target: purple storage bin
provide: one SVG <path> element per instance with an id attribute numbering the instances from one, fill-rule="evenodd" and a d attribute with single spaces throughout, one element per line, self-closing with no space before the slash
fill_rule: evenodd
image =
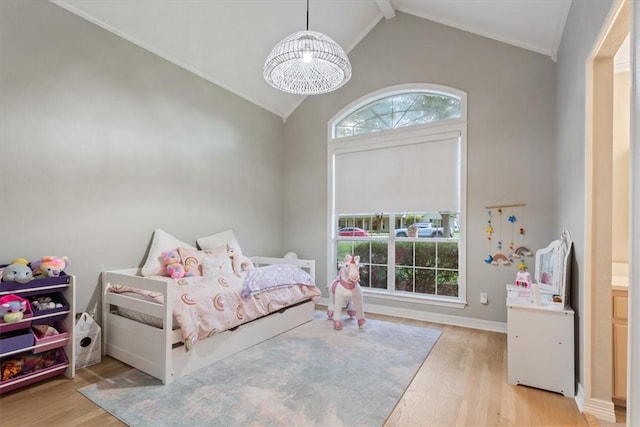
<path id="1" fill-rule="evenodd" d="M 42 278 L 31 280 L 30 282 L 22 284 L 14 281 L 4 282 L 0 282 L 0 292 L 27 291 L 30 289 L 55 285 L 68 284 L 70 283 L 70 276 L 63 272 L 57 277 Z M 4 265 L 0 265 L 0 270 L 7 266 L 6 264 Z"/>
<path id="2" fill-rule="evenodd" d="M 66 313 L 69 309 L 69 305 L 61 292 L 55 292 L 49 294 L 33 296 L 28 297 L 29 302 L 30 302 L 33 314 L 33 324 L 49 324 L 54 321 L 60 320 L 66 316 Z M 54 308 L 38 310 L 34 302 L 36 299 L 45 297 L 50 297 L 54 303 L 59 303 L 63 306 Z M 55 313 L 61 313 L 60 316 L 50 316 Z M 40 318 L 44 316 L 47 317 Z"/>
<path id="3" fill-rule="evenodd" d="M 0 335 L 0 354 L 4 354 L 13 352 L 34 346 L 34 335 L 30 329 L 24 329 L 22 330 L 14 331 L 6 333 Z"/>

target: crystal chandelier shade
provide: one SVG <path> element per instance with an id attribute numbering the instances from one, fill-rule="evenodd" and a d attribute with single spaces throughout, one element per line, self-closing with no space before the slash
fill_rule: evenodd
<path id="1" fill-rule="evenodd" d="M 264 77 L 267 82 L 277 89 L 289 93 L 303 95 L 312 95 L 330 92 L 337 89 L 346 83 L 351 77 L 351 65 L 347 56 L 344 51 L 334 40 L 322 33 L 307 30 L 297 32 L 285 38 L 276 45 L 268 56 L 264 65 Z"/>

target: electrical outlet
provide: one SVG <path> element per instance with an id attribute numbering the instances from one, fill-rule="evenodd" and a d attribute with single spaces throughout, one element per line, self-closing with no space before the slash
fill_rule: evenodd
<path id="1" fill-rule="evenodd" d="M 488 304 L 488 294 L 485 292 L 484 292 L 480 294 L 480 300 L 481 304 Z"/>

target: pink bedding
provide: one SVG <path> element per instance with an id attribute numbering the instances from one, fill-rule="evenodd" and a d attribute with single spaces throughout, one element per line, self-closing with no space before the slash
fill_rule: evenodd
<path id="1" fill-rule="evenodd" d="M 173 298 L 173 307 L 174 317 L 180 326 L 185 349 L 189 350 L 198 341 L 250 321 L 303 301 L 309 300 L 318 301 L 322 292 L 312 283 L 290 285 L 274 284 L 273 288 L 253 292 L 243 299 L 242 294 L 245 278 L 232 275 L 224 275 L 216 277 L 192 277 L 173 280 L 163 276 L 153 276 L 152 278 L 165 280 L 169 283 Z M 111 291 L 119 293 L 135 293 L 149 298 L 158 303 L 163 303 L 161 294 L 116 284 L 111 286 Z"/>

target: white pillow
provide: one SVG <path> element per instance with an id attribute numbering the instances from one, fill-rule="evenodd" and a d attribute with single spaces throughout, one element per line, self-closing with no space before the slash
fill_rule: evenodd
<path id="1" fill-rule="evenodd" d="M 203 237 L 197 239 L 197 244 L 200 249 L 205 250 L 213 250 L 222 245 L 226 244 L 229 248 L 233 248 L 241 252 L 242 252 L 234 233 L 233 230 L 227 230 L 209 236 Z"/>
<path id="2" fill-rule="evenodd" d="M 143 276 L 166 275 L 163 270 L 163 266 L 159 260 L 160 255 L 165 251 L 172 250 L 177 250 L 178 247 L 183 247 L 195 250 L 193 246 L 178 239 L 166 232 L 160 229 L 155 229 L 153 235 L 152 241 L 148 255 L 141 270 L 141 275 Z"/>

